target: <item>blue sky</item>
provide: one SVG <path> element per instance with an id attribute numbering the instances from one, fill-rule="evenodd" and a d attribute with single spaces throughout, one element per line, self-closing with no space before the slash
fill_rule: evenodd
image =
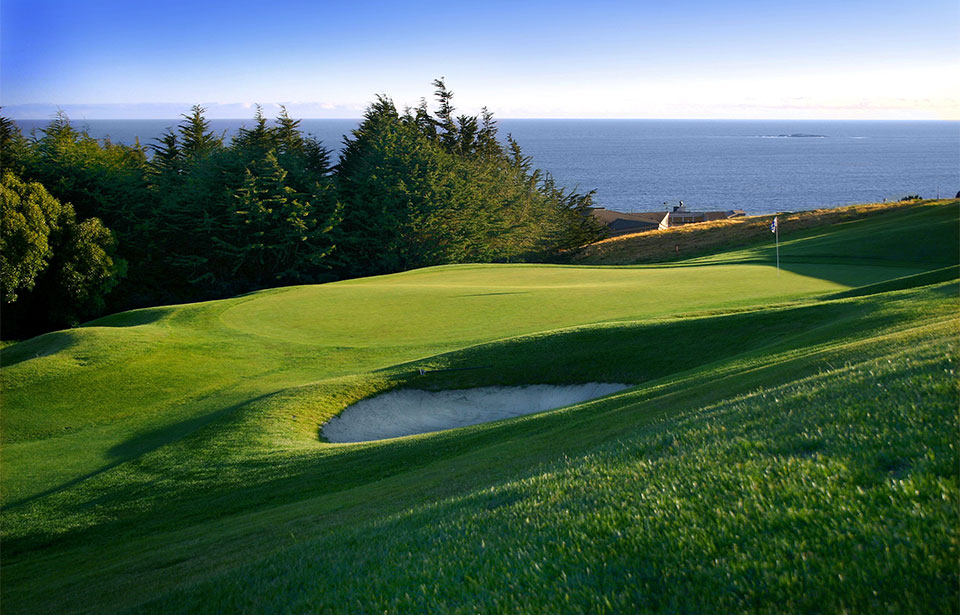
<path id="1" fill-rule="evenodd" d="M 567 117 L 960 119 L 960 4 L 956 0 L 876 1 L 811 0 L 630 2 L 581 1 L 456 3 L 409 0 L 404 2 L 340 1 L 332 2 L 178 2 L 3 0 L 0 6 L 0 103 L 9 117 L 47 117 L 56 105 L 88 119 L 128 117 L 174 117 L 196 102 L 209 107 L 211 117 L 250 117 L 250 104 L 285 104 L 297 117 L 357 117 L 376 93 L 387 93 L 401 106 L 431 95 L 430 80 L 444 75 L 461 109 L 473 112 L 485 104 L 502 117 Z"/>

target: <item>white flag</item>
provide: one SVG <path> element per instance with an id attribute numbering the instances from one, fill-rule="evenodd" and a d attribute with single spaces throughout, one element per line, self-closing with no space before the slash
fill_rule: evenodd
<path id="1" fill-rule="evenodd" d="M 770 229 L 772 233 L 776 233 L 778 229 L 778 218 L 779 217 L 775 216 L 770 226 Z"/>

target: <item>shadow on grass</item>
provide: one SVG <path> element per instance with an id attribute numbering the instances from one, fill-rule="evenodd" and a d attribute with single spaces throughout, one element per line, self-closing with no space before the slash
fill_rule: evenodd
<path id="1" fill-rule="evenodd" d="M 885 263 L 873 258 L 865 258 L 861 259 L 828 257 L 819 258 L 813 257 L 786 257 L 781 254 L 780 269 L 786 272 L 856 288 L 867 285 L 879 284 L 909 275 L 918 275 L 926 270 L 925 266 L 896 262 Z M 645 267 L 688 268 L 708 270 L 712 267 L 744 265 L 764 266 L 772 268 L 777 267 L 775 255 L 772 251 L 769 257 L 762 254 L 747 256 L 739 259 L 704 263 L 693 260 L 641 266 Z"/>
<path id="2" fill-rule="evenodd" d="M 960 270 L 957 265 L 955 265 L 922 273 L 905 276 L 887 281 L 860 287 L 827 296 L 825 299 L 835 299 L 864 296 L 898 290 L 903 290 L 947 281 L 956 280 L 960 277 Z"/>
<path id="3" fill-rule="evenodd" d="M 189 435 L 201 428 L 243 407 L 271 396 L 272 393 L 259 396 L 243 402 L 191 419 L 139 434 L 109 449 L 107 454 L 116 460 L 95 470 L 38 493 L 9 503 L 3 507 L 7 512 L 55 493 L 61 492 L 136 458 Z"/>
<path id="4" fill-rule="evenodd" d="M 267 393 L 210 413 L 139 434 L 107 450 L 110 456 L 126 460 L 131 459 L 187 436 L 201 428 L 246 406 L 261 401 L 274 395 L 274 393 Z"/>
<path id="5" fill-rule="evenodd" d="M 51 355 L 66 349 L 76 342 L 75 336 L 69 331 L 57 331 L 38 336 L 0 349 L 0 367 L 8 367 L 28 360 Z"/>
<path id="6" fill-rule="evenodd" d="M 82 327 L 133 327 L 153 323 L 172 313 L 176 309 L 172 307 L 153 307 L 123 312 L 103 317 L 83 324 Z"/>

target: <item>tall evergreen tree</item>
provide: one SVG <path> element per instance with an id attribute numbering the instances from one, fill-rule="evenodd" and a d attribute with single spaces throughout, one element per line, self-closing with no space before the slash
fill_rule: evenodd
<path id="1" fill-rule="evenodd" d="M 157 174 L 155 188 L 158 202 L 156 239 L 162 251 L 160 259 L 173 293 L 180 298 L 195 299 L 218 297 L 275 284 L 315 281 L 329 275 L 324 262 L 332 247 L 332 227 L 336 225 L 337 209 L 330 176 L 329 153 L 317 140 L 299 133 L 299 123 L 282 110 L 275 126 L 271 126 L 258 105 L 252 127 L 243 127 L 227 146 L 211 135 L 201 107 L 195 107 L 179 126 L 176 141 L 169 137 L 160 143 L 158 152 L 173 161 L 161 167 L 182 166 L 177 175 Z M 187 135 L 206 135 L 207 144 L 193 155 L 185 155 Z"/>
<path id="2" fill-rule="evenodd" d="M 234 194 L 240 231 L 237 237 L 235 273 L 255 288 L 272 284 L 311 281 L 325 269 L 324 260 L 334 247 L 330 232 L 339 221 L 337 211 L 327 208 L 327 194 L 299 192 L 287 184 L 288 173 L 283 169 L 274 153 L 270 151 L 262 159 L 254 161 L 246 170 L 243 182 Z"/>
<path id="3" fill-rule="evenodd" d="M 269 126 L 260 105 L 255 105 L 254 125 L 252 130 L 242 126 L 233 141 L 233 147 L 242 151 L 243 155 L 252 159 L 261 158 L 268 152 L 278 147 L 277 131 Z"/>
<path id="4" fill-rule="evenodd" d="M 181 145 L 180 150 L 187 159 L 200 159 L 223 147 L 223 138 L 215 135 L 210 129 L 210 124 L 204 115 L 206 109 L 199 105 L 194 105 L 189 114 L 182 115 L 184 120 L 179 127 L 179 132 Z"/>
<path id="5" fill-rule="evenodd" d="M 280 112 L 276 119 L 276 145 L 279 152 L 285 154 L 292 154 L 299 153 L 304 148 L 304 138 L 300 130 L 300 120 L 295 120 L 290 117 L 285 106 L 280 106 Z"/>
<path id="6" fill-rule="evenodd" d="M 0 169 L 10 171 L 20 175 L 24 174 L 24 163 L 29 151 L 27 142 L 21 131 L 11 119 L 0 116 Z"/>
<path id="7" fill-rule="evenodd" d="M 426 100 L 423 97 L 414 111 L 414 122 L 419 132 L 432 141 L 436 141 L 438 138 L 437 128 L 438 122 L 434 119 L 430 113 Z"/>
<path id="8" fill-rule="evenodd" d="M 346 141 L 336 172 L 337 195 L 343 206 L 343 221 L 338 253 L 338 268 L 351 276 L 397 271 L 407 266 L 402 240 L 416 196 L 414 184 L 420 176 L 412 172 L 413 167 L 429 174 L 427 161 L 420 161 L 426 143 L 414 126 L 403 124 L 391 99 L 379 95 L 366 111 L 362 123 Z"/>
<path id="9" fill-rule="evenodd" d="M 433 85 L 436 89 L 435 94 L 439 105 L 434 122 L 438 129 L 438 137 L 440 142 L 447 151 L 452 152 L 457 150 L 458 140 L 458 133 L 454 115 L 455 108 L 452 103 L 453 96 L 453 92 L 447 88 L 443 77 L 433 81 Z"/>
<path id="10" fill-rule="evenodd" d="M 484 110 L 481 120 L 474 116 L 459 116 L 452 126 L 452 94 L 439 79 L 435 83 L 441 108 L 428 123 L 424 104 L 400 114 L 388 98 L 380 97 L 369 107 L 360 126 L 347 141 L 336 173 L 338 196 L 345 207 L 338 261 L 348 275 L 384 273 L 412 267 L 444 263 L 531 259 L 542 259 L 588 237 L 590 228 L 577 213 L 589 206 L 590 196 L 558 190 L 549 176 L 545 179 L 510 136 L 508 151 L 498 144 L 492 113 Z M 584 232 L 576 233 L 566 227 L 573 225 Z"/>
<path id="11" fill-rule="evenodd" d="M 460 115 L 457 119 L 457 128 L 456 151 L 465 156 L 470 156 L 476 153 L 478 145 L 479 129 L 478 122 L 476 116 Z"/>
<path id="12" fill-rule="evenodd" d="M 157 143 L 151 146 L 153 156 L 149 164 L 150 170 L 164 182 L 173 182 L 183 173 L 183 155 L 180 149 L 177 134 L 169 129 L 158 139 Z"/>
<path id="13" fill-rule="evenodd" d="M 482 107 L 481 114 L 480 127 L 477 136 L 477 152 L 481 158 L 489 160 L 495 159 L 502 154 L 502 149 L 497 139 L 497 124 L 494 118 L 494 114 L 487 109 L 487 107 Z"/>

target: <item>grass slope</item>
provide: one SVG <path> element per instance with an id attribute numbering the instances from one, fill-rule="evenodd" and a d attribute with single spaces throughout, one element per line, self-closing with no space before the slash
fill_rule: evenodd
<path id="1" fill-rule="evenodd" d="M 70 331 L 52 333 L 3 349 L 2 478 L 2 596 L 4 612 L 100 612 L 135 606 L 141 610 L 362 611 L 403 610 L 520 611 L 865 610 L 914 602 L 947 613 L 956 603 L 956 457 L 956 203 L 875 216 L 783 239 L 784 272 L 776 273 L 765 245 L 662 267 L 457 266 L 327 285 L 271 290 L 229 300 L 119 314 Z M 447 432 L 359 445 L 320 443 L 317 426 L 354 400 L 393 387 L 451 388 L 490 384 L 580 382 L 624 380 L 641 386 L 576 408 Z M 419 376 L 416 367 L 492 366 L 486 369 Z"/>
<path id="2" fill-rule="evenodd" d="M 264 562 L 236 570 L 143 606 L 133 612 L 433 612 L 588 613 L 661 612 L 953 612 L 957 599 L 956 466 L 956 390 L 935 372 L 955 372 L 956 347 L 940 337 L 957 335 L 956 327 L 931 326 L 897 338 L 911 343 L 908 351 L 886 345 L 850 348 L 841 367 L 692 408 L 657 413 L 655 400 L 622 399 L 597 406 L 592 413 L 633 414 L 639 425 L 611 442 L 546 465 L 512 480 L 301 543 L 292 534 L 287 547 Z M 866 393 L 883 390 L 879 401 Z"/>
<path id="3" fill-rule="evenodd" d="M 827 209 L 777 214 L 786 263 L 799 257 L 808 263 L 807 252 L 794 240 L 833 234 L 840 225 L 845 231 L 837 237 L 851 244 L 836 251 L 827 251 L 824 255 L 831 259 L 841 255 L 859 259 L 867 257 L 883 261 L 898 260 L 899 252 L 882 252 L 888 241 L 875 241 L 876 233 L 892 233 L 936 222 L 925 218 L 949 219 L 958 201 L 942 200 L 866 204 Z M 769 256 L 774 247 L 770 227 L 774 215 L 746 217 L 673 227 L 665 230 L 626 235 L 598 242 L 571 256 L 573 263 L 594 265 L 624 265 L 685 260 L 696 257 L 726 253 L 750 245 L 749 257 Z M 913 259 L 919 253 L 931 261 L 951 263 L 955 260 L 958 231 L 956 227 L 950 236 L 941 235 L 909 244 Z M 819 247 L 829 245 L 819 241 Z"/>

